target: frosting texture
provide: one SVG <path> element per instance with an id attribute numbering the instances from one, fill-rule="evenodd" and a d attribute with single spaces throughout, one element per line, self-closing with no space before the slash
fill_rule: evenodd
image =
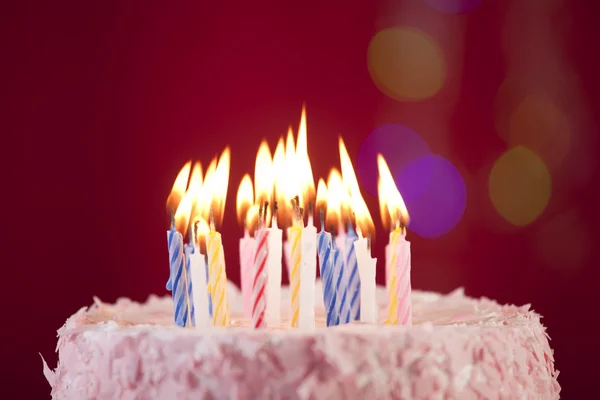
<path id="1" fill-rule="evenodd" d="M 472 299 L 457 290 L 448 295 L 413 290 L 413 326 L 371 325 L 356 323 L 324 329 L 323 303 L 317 305 L 317 328 L 312 330 L 288 329 L 289 321 L 284 317 L 281 327 L 258 330 L 248 329 L 249 321 L 234 319 L 230 328 L 186 329 L 174 326 L 171 299 L 152 296 L 143 304 L 120 298 L 115 304 L 105 304 L 96 298 L 92 307 L 79 309 L 58 332 L 58 366 L 53 372 L 43 361 L 43 371 L 51 386 L 53 399 L 356 399 L 558 399 L 560 391 L 551 348 L 539 315 L 526 306 L 501 305 L 489 299 Z M 240 294 L 228 288 L 232 302 L 232 312 L 241 314 Z M 378 298 L 381 308 L 381 322 L 385 317 L 385 289 L 378 287 Z M 282 304 L 287 305 L 285 298 L 290 295 L 284 290 Z"/>

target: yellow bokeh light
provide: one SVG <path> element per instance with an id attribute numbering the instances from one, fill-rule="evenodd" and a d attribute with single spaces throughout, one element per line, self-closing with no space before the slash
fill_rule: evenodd
<path id="1" fill-rule="evenodd" d="M 571 147 L 571 130 L 566 117 L 553 101 L 546 97 L 535 94 L 530 94 L 524 97 L 510 117 L 508 125 L 508 144 L 512 146 L 523 145 L 536 152 L 551 169 L 558 169 Z"/>
<path id="2" fill-rule="evenodd" d="M 518 146 L 507 151 L 497 159 L 490 173 L 489 182 L 489 193 L 492 204 L 498 213 L 510 223 L 517 226 L 525 226 L 531 223 L 542 214 L 549 201 L 551 193 L 551 178 L 547 168 L 541 158 L 528 148 L 522 146 Z"/>
<path id="3" fill-rule="evenodd" d="M 383 93 L 397 100 L 421 100 L 431 97 L 437 93 L 444 84 L 446 69 L 443 53 L 435 41 L 423 32 L 413 28 L 395 27 L 382 30 L 373 37 L 368 48 L 368 68 L 374 82 Z"/>

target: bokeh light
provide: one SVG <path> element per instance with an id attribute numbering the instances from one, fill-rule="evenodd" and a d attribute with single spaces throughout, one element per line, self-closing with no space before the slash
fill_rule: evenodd
<path id="1" fill-rule="evenodd" d="M 359 150 L 358 154 L 357 171 L 361 186 L 371 195 L 377 197 L 377 182 L 378 178 L 377 159 L 377 154 L 382 154 L 386 160 L 391 171 L 397 171 L 415 159 L 426 154 L 430 153 L 430 148 L 423 138 L 416 132 L 410 128 L 404 125 L 395 123 L 388 123 L 382 125 L 374 130 L 364 141 Z"/>
<path id="2" fill-rule="evenodd" d="M 481 4 L 482 0 L 423 0 L 433 8 L 441 12 L 454 14 L 459 13 L 464 13 L 472 11 L 476 8 Z"/>
<path id="3" fill-rule="evenodd" d="M 368 48 L 368 69 L 375 84 L 383 93 L 397 100 L 423 100 L 436 94 L 443 85 L 445 77 L 445 64 L 442 51 L 432 38 L 417 29 L 395 27 L 382 30 L 373 37 Z"/>
<path id="4" fill-rule="evenodd" d="M 424 238 L 436 238 L 444 235 L 454 228 L 460 221 L 465 211 L 467 199 L 465 183 L 461 175 L 454 165 L 440 155 L 426 154 L 414 160 L 402 168 L 398 169 L 394 175 L 396 183 L 403 197 L 410 215 L 410 221 L 409 230 Z"/>
<path id="5" fill-rule="evenodd" d="M 502 154 L 496 161 L 490 173 L 489 182 L 489 193 L 492 204 L 498 213 L 509 222 L 517 226 L 526 226 L 539 217 L 546 207 L 549 201 L 551 192 L 551 178 L 547 168 L 541 158 L 529 149 L 523 146 L 517 146 Z"/>
<path id="6" fill-rule="evenodd" d="M 571 146 L 571 131 L 567 118 L 555 104 L 549 98 L 535 94 L 530 94 L 524 97 L 510 117 L 508 127 L 508 144 L 512 146 L 521 145 L 529 148 L 541 157 L 550 169 L 556 169 L 560 167 Z"/>

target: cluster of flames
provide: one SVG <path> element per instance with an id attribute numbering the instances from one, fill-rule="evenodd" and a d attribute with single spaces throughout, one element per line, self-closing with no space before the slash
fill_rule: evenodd
<path id="1" fill-rule="evenodd" d="M 293 199 L 297 199 L 305 217 L 311 222 L 314 213 L 317 219 L 323 214 L 325 227 L 337 230 L 342 224 L 353 223 L 364 233 L 374 233 L 373 221 L 360 190 L 357 178 L 343 140 L 339 137 L 339 147 L 341 170 L 332 168 L 326 181 L 320 178 L 316 189 L 307 148 L 307 135 L 306 114 L 303 108 L 298 134 L 295 140 L 292 128 L 288 129 L 286 138 L 280 137 L 273 154 L 266 141 L 262 141 L 257 153 L 253 181 L 249 174 L 244 175 L 238 188 L 236 206 L 238 221 L 251 233 L 257 229 L 260 205 L 269 204 L 263 219 L 269 227 L 275 220 L 280 228 L 291 226 L 295 214 Z M 203 243 L 211 226 L 218 225 L 222 222 L 228 187 L 230 163 L 230 150 L 226 148 L 218 160 L 213 158 L 203 178 L 201 163 L 187 162 L 179 173 L 167 201 L 167 207 L 172 216 L 176 228 L 183 234 L 195 235 L 199 243 Z M 378 184 L 379 203 L 383 226 L 387 228 L 400 224 L 404 226 L 408 223 L 408 214 L 403 200 L 395 185 L 391 172 L 382 156 L 378 156 L 379 179 Z"/>

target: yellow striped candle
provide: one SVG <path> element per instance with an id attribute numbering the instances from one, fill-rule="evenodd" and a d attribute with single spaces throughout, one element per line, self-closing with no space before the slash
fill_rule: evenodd
<path id="1" fill-rule="evenodd" d="M 207 246 L 209 269 L 209 279 L 208 290 L 211 296 L 213 307 L 213 326 L 227 326 L 229 323 L 229 308 L 226 291 L 227 281 L 223 251 L 221 240 L 221 234 L 215 231 L 211 231 L 208 237 Z"/>
<path id="2" fill-rule="evenodd" d="M 288 228 L 288 239 L 291 244 L 291 255 L 290 259 L 291 263 L 290 271 L 291 303 L 291 327 L 298 327 L 300 304 L 301 263 L 302 261 L 302 226 L 295 225 L 295 226 Z"/>

